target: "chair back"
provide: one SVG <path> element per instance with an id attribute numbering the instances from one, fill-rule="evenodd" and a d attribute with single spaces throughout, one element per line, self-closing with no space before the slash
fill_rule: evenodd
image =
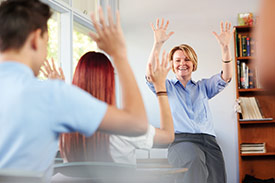
<path id="1" fill-rule="evenodd" d="M 43 180 L 43 175 L 42 173 L 27 171 L 16 170 L 6 169 L 0 169 L 0 183 L 44 183 Z"/>

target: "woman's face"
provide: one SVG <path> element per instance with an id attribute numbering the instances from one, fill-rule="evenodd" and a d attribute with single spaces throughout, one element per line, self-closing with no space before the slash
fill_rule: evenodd
<path id="1" fill-rule="evenodd" d="M 179 78 L 183 78 L 190 77 L 191 79 L 191 75 L 193 70 L 193 62 L 186 56 L 185 52 L 181 50 L 177 50 L 173 55 L 173 68 L 175 73 L 178 79 Z"/>

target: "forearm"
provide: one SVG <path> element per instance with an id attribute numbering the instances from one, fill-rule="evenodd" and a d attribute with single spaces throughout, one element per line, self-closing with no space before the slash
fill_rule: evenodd
<path id="1" fill-rule="evenodd" d="M 232 57 L 231 52 L 229 46 L 229 45 L 227 46 L 223 46 L 221 47 L 222 57 L 222 68 L 223 72 L 222 77 L 224 80 L 228 82 L 232 77 L 233 71 Z M 229 61 L 230 61 L 231 59 L 231 62 L 226 62 Z"/>
<path id="2" fill-rule="evenodd" d="M 156 132 L 154 140 L 154 145 L 162 145 L 171 143 L 174 139 L 174 129 L 171 111 L 170 108 L 168 98 L 168 96 L 162 95 L 157 97 L 158 99 L 160 114 L 160 129 L 156 129 Z M 155 85 L 156 91 L 166 91 L 165 85 L 164 84 L 162 85 Z"/>
<path id="3" fill-rule="evenodd" d="M 150 55 L 148 59 L 146 71 L 146 76 L 149 76 L 149 64 L 151 63 L 153 68 L 155 67 L 155 63 L 154 56 L 155 52 L 161 53 L 160 52 L 161 48 L 163 44 L 164 43 L 158 43 L 154 42 Z"/>

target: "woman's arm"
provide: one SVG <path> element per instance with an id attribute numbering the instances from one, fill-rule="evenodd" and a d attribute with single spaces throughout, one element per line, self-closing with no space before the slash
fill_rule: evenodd
<path id="1" fill-rule="evenodd" d="M 154 56 L 155 52 L 157 52 L 159 53 L 163 44 L 170 38 L 170 36 L 174 34 L 174 32 L 170 32 L 169 34 L 166 33 L 169 23 L 169 21 L 167 21 L 165 27 L 164 24 L 164 19 L 161 20 L 161 25 L 159 25 L 159 20 L 158 18 L 156 22 L 156 26 L 155 28 L 153 24 L 151 24 L 153 32 L 154 32 L 154 43 L 149 57 L 148 60 L 146 71 L 146 75 L 148 80 L 151 81 L 150 77 L 149 76 L 149 64 L 151 64 L 153 68 L 155 65 Z"/>
<path id="2" fill-rule="evenodd" d="M 223 74 L 222 72 L 222 77 L 224 81 L 228 82 L 231 80 L 233 72 L 232 56 L 230 50 L 230 43 L 233 35 L 233 31 L 231 31 L 231 23 L 225 23 L 225 27 L 223 24 L 223 22 L 222 21 L 220 25 L 221 27 L 221 32 L 219 35 L 215 32 L 213 32 L 213 33 L 220 45 L 222 54 L 222 68 Z"/>
<path id="3" fill-rule="evenodd" d="M 166 145 L 169 144 L 174 141 L 174 130 L 172 116 L 168 100 L 167 92 L 165 84 L 166 78 L 168 73 L 170 69 L 168 57 L 168 55 L 165 55 L 165 52 L 163 52 L 162 57 L 162 61 L 163 62 L 159 63 L 158 52 L 155 52 L 154 58 L 155 62 L 155 67 L 153 68 L 152 64 L 149 64 L 149 75 L 152 81 L 155 88 L 157 97 L 158 98 L 160 113 L 160 128 L 156 128 L 156 132 L 154 138 L 154 146 Z"/>

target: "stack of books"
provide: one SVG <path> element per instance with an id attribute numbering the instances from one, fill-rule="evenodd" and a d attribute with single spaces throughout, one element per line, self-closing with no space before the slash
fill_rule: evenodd
<path id="1" fill-rule="evenodd" d="M 246 61 L 237 60 L 237 64 L 238 80 L 238 88 L 240 89 L 257 88 L 262 88 L 261 84 L 260 84 L 258 75 L 258 71 L 257 69 L 250 66 L 246 63 Z"/>
<path id="2" fill-rule="evenodd" d="M 258 105 L 256 100 L 255 97 L 239 97 L 241 108 L 242 119 L 247 120 L 252 120 L 256 119 L 260 120 L 263 119 L 263 118 Z"/>
<path id="3" fill-rule="evenodd" d="M 253 56 L 255 53 L 255 42 L 254 38 L 249 35 L 245 35 L 241 33 L 237 33 L 236 36 L 236 51 L 237 57 L 246 57 Z"/>
<path id="4" fill-rule="evenodd" d="M 266 153 L 266 148 L 265 143 L 245 143 L 241 144 L 241 152 L 242 154 L 257 153 Z"/>

